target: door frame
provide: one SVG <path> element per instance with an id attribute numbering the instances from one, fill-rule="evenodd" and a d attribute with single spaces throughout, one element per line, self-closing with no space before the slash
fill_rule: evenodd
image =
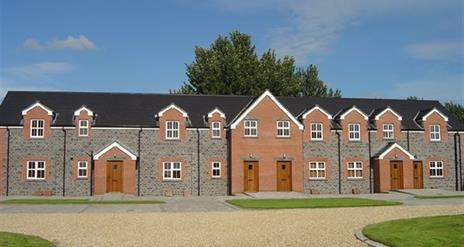
<path id="1" fill-rule="evenodd" d="M 423 176 L 424 178 L 423 169 L 423 162 L 420 160 L 416 160 L 414 161 L 413 162 L 413 183 L 414 189 L 422 189 L 423 187 Z M 415 168 L 416 164 L 420 164 L 420 171 L 419 175 L 420 181 L 420 186 L 418 187 L 416 187 L 415 174 Z"/>
<path id="2" fill-rule="evenodd" d="M 106 164 L 106 193 L 123 193 L 124 189 L 124 162 L 119 160 L 114 160 L 110 161 L 109 159 Z M 120 190 L 118 191 L 111 191 L 113 190 L 112 186 L 111 177 L 113 169 L 112 168 L 113 164 L 114 165 L 120 166 L 121 173 L 120 178 Z"/>
<path id="3" fill-rule="evenodd" d="M 257 161 L 244 161 L 243 166 L 243 181 L 244 185 L 243 190 L 245 192 L 258 192 L 259 190 L 259 162 Z M 248 190 L 248 166 L 251 165 L 252 165 L 255 172 L 254 175 L 255 190 Z"/>
<path id="4" fill-rule="evenodd" d="M 276 191 L 288 192 L 292 191 L 292 162 L 290 161 L 277 161 L 276 164 Z M 290 189 L 286 190 L 281 190 L 279 184 L 280 186 L 280 165 L 281 165 L 284 164 L 288 165 L 289 169 L 288 188 Z"/>
<path id="5" fill-rule="evenodd" d="M 393 160 L 391 161 L 390 162 L 390 190 L 397 189 L 404 189 L 404 174 L 403 170 L 404 166 L 403 165 L 403 161 L 399 160 Z M 393 168 L 391 167 L 395 164 L 398 164 L 399 166 L 398 171 L 399 169 L 399 174 L 400 184 L 399 188 L 393 188 L 392 184 L 393 178 L 393 171 L 392 173 Z"/>

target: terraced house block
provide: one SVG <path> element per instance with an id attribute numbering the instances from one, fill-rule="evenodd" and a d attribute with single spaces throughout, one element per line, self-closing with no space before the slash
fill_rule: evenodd
<path id="1" fill-rule="evenodd" d="M 464 126 L 437 101 L 296 97 L 275 97 L 269 90 L 258 96 L 200 96 L 151 94 L 55 92 L 8 92 L 0 107 L 0 195 L 32 195 L 83 196 L 120 193 L 142 196 L 204 196 L 225 195 L 257 191 L 293 191 L 316 194 L 355 193 L 373 193 L 399 189 L 432 188 L 464 190 L 461 139 Z"/>

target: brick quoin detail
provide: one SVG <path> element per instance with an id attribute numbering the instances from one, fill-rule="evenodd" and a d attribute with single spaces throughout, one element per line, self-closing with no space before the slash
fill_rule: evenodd
<path id="1" fill-rule="evenodd" d="M 155 166 L 156 168 L 157 166 L 157 170 L 155 173 L 156 178 L 161 181 L 172 182 L 178 181 L 180 182 L 184 180 L 189 179 L 189 171 L 190 167 L 188 161 L 181 157 L 177 156 L 171 156 L 173 157 L 168 156 L 170 157 L 163 157 L 159 160 Z M 179 180 L 167 180 L 163 179 L 163 170 L 164 162 L 181 162 L 181 179 Z"/>
<path id="2" fill-rule="evenodd" d="M 50 181 L 54 179 L 52 171 L 52 166 L 53 168 L 51 161 L 48 157 L 40 156 L 27 156 L 22 159 L 21 164 L 21 172 L 19 173 L 19 177 L 21 181 L 33 181 L 37 182 L 44 181 Z M 28 161 L 44 161 L 45 163 L 45 179 L 43 180 L 27 179 L 27 171 Z"/>
<path id="3" fill-rule="evenodd" d="M 226 180 L 228 175 L 228 168 L 227 161 L 222 157 L 210 157 L 207 162 L 206 165 L 208 168 L 208 179 L 221 179 Z M 212 175 L 212 163 L 214 162 L 220 162 L 221 164 L 221 177 L 219 178 L 213 178 Z"/>
<path id="4" fill-rule="evenodd" d="M 368 175 L 369 169 L 369 161 L 363 157 L 349 157 L 342 159 L 342 179 L 345 181 L 357 180 L 366 179 L 368 178 L 369 174 Z M 362 178 L 348 178 L 348 173 L 349 175 L 348 168 L 348 162 L 362 162 Z"/>
<path id="5" fill-rule="evenodd" d="M 331 179 L 332 171 L 332 165 L 330 159 L 326 157 L 309 157 L 307 158 L 306 158 L 304 166 L 304 179 L 307 180 L 329 180 Z M 310 176 L 310 163 L 312 162 L 325 162 L 325 179 L 311 179 Z"/>
<path id="6" fill-rule="evenodd" d="M 423 166 L 425 170 L 425 176 L 430 177 L 428 178 L 435 179 L 446 178 L 448 175 L 448 159 L 443 157 L 437 156 L 431 156 L 427 158 L 425 162 L 427 163 L 423 165 Z M 443 177 L 431 177 L 430 174 L 430 162 L 433 161 L 442 161 L 443 163 Z"/>
<path id="7" fill-rule="evenodd" d="M 73 180 L 82 179 L 89 179 L 91 171 L 91 158 L 88 156 L 75 156 L 77 157 L 73 157 L 71 169 L 71 176 Z M 80 161 L 86 161 L 87 163 L 87 177 L 83 178 L 78 178 L 78 162 L 82 162 Z"/>

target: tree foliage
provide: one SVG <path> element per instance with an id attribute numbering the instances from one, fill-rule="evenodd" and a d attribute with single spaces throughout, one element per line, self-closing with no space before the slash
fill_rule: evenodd
<path id="1" fill-rule="evenodd" d="M 461 123 L 464 123 L 464 106 L 453 102 L 447 102 L 446 101 L 445 106 L 452 114 L 456 116 Z"/>
<path id="2" fill-rule="evenodd" d="M 251 95 L 258 95 L 267 89 L 271 90 L 275 95 L 282 96 L 295 96 L 302 95 L 328 97 L 341 97 L 340 89 L 334 90 L 328 87 L 323 81 L 319 79 L 317 67 L 315 65 L 311 65 L 306 68 L 297 68 L 293 57 L 289 56 L 285 56 L 281 58 L 277 57 L 275 50 L 269 49 L 260 56 L 257 55 L 255 46 L 252 43 L 250 35 L 235 31 L 226 36 L 220 36 L 207 48 L 195 47 L 195 60 L 192 64 L 187 64 L 187 70 L 188 82 L 176 90 L 172 90 L 171 93 L 184 94 Z"/>

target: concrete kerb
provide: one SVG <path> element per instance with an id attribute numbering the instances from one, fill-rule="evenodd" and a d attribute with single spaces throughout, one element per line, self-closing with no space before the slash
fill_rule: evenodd
<path id="1" fill-rule="evenodd" d="M 388 247 L 388 246 L 378 242 L 372 240 L 368 238 L 362 233 L 362 229 L 358 229 L 354 234 L 357 239 L 365 244 L 370 247 Z"/>

